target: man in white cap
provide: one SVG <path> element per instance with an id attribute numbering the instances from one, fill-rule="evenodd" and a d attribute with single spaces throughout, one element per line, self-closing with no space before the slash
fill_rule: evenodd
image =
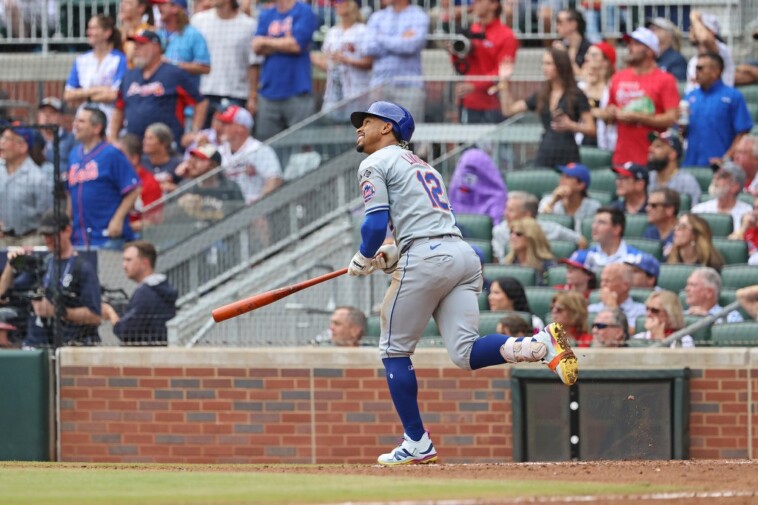
<path id="1" fill-rule="evenodd" d="M 247 204 L 251 204 L 280 186 L 283 182 L 281 165 L 275 151 L 269 146 L 253 138 L 250 134 L 253 127 L 253 117 L 247 109 L 233 104 L 218 116 L 218 120 L 223 124 L 221 137 L 223 142 L 219 150 L 222 157 L 225 175 L 240 186 Z"/>
<path id="2" fill-rule="evenodd" d="M 687 85 L 684 93 L 688 93 L 699 86 L 696 79 L 696 70 L 698 55 L 709 53 L 718 53 L 724 61 L 723 71 L 721 77 L 722 81 L 728 86 L 734 86 L 735 80 L 735 65 L 731 50 L 726 44 L 720 34 L 720 24 L 718 18 L 713 15 L 693 10 L 690 14 L 690 41 L 697 50 L 697 54 L 689 59 L 687 73 Z"/>
<path id="3" fill-rule="evenodd" d="M 608 123 L 618 122 L 618 138 L 612 160 L 614 165 L 629 162 L 646 165 L 649 145 L 648 133 L 652 130 L 663 131 L 673 126 L 678 118 L 679 94 L 676 82 L 673 76 L 657 67 L 655 58 L 659 56 L 660 48 L 658 39 L 652 31 L 640 26 L 632 34 L 628 34 L 624 37 L 628 44 L 628 52 L 626 58 L 627 68 L 615 73 L 610 81 L 608 106 L 601 113 L 601 119 Z"/>
<path id="4" fill-rule="evenodd" d="M 680 82 L 686 81 L 687 65 L 687 61 L 681 53 L 680 35 L 677 26 L 668 19 L 661 17 L 646 20 L 646 26 L 655 33 L 659 41 L 659 55 L 655 61 L 660 69 L 670 73 Z"/>

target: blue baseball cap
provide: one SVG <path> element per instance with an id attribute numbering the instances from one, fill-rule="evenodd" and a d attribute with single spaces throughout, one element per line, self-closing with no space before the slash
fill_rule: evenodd
<path id="1" fill-rule="evenodd" d="M 169 4 L 169 3 L 177 5 L 181 7 L 186 11 L 188 10 L 188 4 L 187 0 L 151 0 L 151 3 L 156 4 Z"/>
<path id="2" fill-rule="evenodd" d="M 590 177 L 590 170 L 586 165 L 579 163 L 570 163 L 566 165 L 559 165 L 556 170 L 569 177 L 575 178 L 584 183 L 587 188 L 589 188 L 591 178 Z"/>
<path id="3" fill-rule="evenodd" d="M 629 161 L 623 164 L 616 164 L 610 169 L 619 175 L 637 180 L 643 180 L 647 185 L 649 182 L 649 172 L 647 166 L 637 164 Z"/>
<path id="4" fill-rule="evenodd" d="M 632 254 L 628 254 L 624 259 L 624 263 L 640 269 L 648 275 L 656 279 L 659 277 L 660 271 L 660 262 L 654 257 L 648 253 L 642 252 Z"/>
<path id="5" fill-rule="evenodd" d="M 588 261 L 589 257 L 589 250 L 584 249 L 575 251 L 568 259 L 560 259 L 559 262 L 567 265 L 582 269 L 594 276 L 596 275 Z"/>
<path id="6" fill-rule="evenodd" d="M 35 134 L 33 130 L 28 128 L 18 127 L 11 126 L 10 128 L 13 133 L 21 137 L 26 143 L 30 150 L 34 144 Z"/>

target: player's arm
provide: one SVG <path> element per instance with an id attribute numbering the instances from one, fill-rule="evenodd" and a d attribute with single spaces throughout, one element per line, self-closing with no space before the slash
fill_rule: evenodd
<path id="1" fill-rule="evenodd" d="M 373 263 L 372 259 L 378 253 L 380 248 L 386 237 L 386 232 L 389 221 L 389 209 L 380 209 L 367 213 L 361 226 L 361 234 L 362 242 L 357 253 L 353 257 L 348 268 L 348 274 L 353 276 L 370 274 L 376 267 Z"/>
<path id="2" fill-rule="evenodd" d="M 279 187 L 283 184 L 283 180 L 280 176 L 276 176 L 265 179 L 264 185 L 262 189 L 261 196 L 262 197 L 273 191 Z"/>
<path id="3" fill-rule="evenodd" d="M 679 108 L 671 108 L 660 114 L 649 114 L 637 112 L 621 111 L 617 111 L 615 116 L 618 121 L 628 123 L 635 123 L 658 130 L 664 130 L 674 125 L 679 117 Z"/>

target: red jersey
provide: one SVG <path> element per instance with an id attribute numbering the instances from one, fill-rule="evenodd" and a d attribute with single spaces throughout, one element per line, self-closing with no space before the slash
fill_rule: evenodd
<path id="1" fill-rule="evenodd" d="M 680 97 L 676 81 L 673 75 L 656 67 L 650 72 L 643 74 L 638 74 L 633 68 L 627 68 L 614 74 L 611 80 L 609 90 L 609 105 L 614 105 L 620 110 L 656 114 L 660 114 L 671 109 L 678 108 Z M 612 160 L 614 164 L 621 164 L 631 161 L 638 164 L 647 165 L 649 144 L 648 135 L 652 128 L 635 123 L 623 123 L 619 122 L 617 126 L 618 134 L 616 146 Z"/>

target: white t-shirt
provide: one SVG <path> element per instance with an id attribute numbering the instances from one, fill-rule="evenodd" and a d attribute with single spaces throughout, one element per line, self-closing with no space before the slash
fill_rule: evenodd
<path id="1" fill-rule="evenodd" d="M 248 70 L 251 65 L 260 64 L 264 59 L 252 52 L 250 45 L 257 27 L 257 22 L 252 18 L 241 12 L 233 19 L 222 19 L 217 16 L 216 9 L 210 9 L 196 14 L 191 19 L 192 26 L 199 30 L 206 40 L 211 58 L 211 66 L 210 73 L 201 76 L 200 90 L 202 94 L 230 97 L 247 100 L 249 91 Z"/>
<path id="2" fill-rule="evenodd" d="M 735 230 L 739 229 L 741 225 L 742 216 L 753 211 L 752 206 L 738 199 L 735 205 L 730 212 L 733 218 L 733 225 Z M 698 204 L 693 207 L 691 211 L 696 214 L 713 213 L 719 213 L 718 206 L 718 202 L 715 198 Z"/>
<path id="3" fill-rule="evenodd" d="M 356 96 L 368 90 L 370 83 L 371 73 L 369 69 L 361 69 L 353 65 L 335 64 L 330 59 L 327 70 L 327 78 L 324 102 L 325 108 L 343 99 Z M 323 53 L 339 53 L 350 59 L 356 59 L 366 57 L 362 50 L 366 31 L 366 25 L 362 23 L 356 23 L 346 29 L 339 25 L 334 25 L 327 33 L 322 48 Z"/>
<path id="4" fill-rule="evenodd" d="M 222 164 L 225 176 L 239 185 L 245 198 L 246 203 L 250 204 L 260 198 L 265 182 L 269 179 L 282 177 L 282 171 L 280 162 L 273 148 L 249 136 L 245 143 L 235 153 L 231 153 L 231 148 L 228 142 L 223 143 L 219 150 L 222 157 Z"/>

